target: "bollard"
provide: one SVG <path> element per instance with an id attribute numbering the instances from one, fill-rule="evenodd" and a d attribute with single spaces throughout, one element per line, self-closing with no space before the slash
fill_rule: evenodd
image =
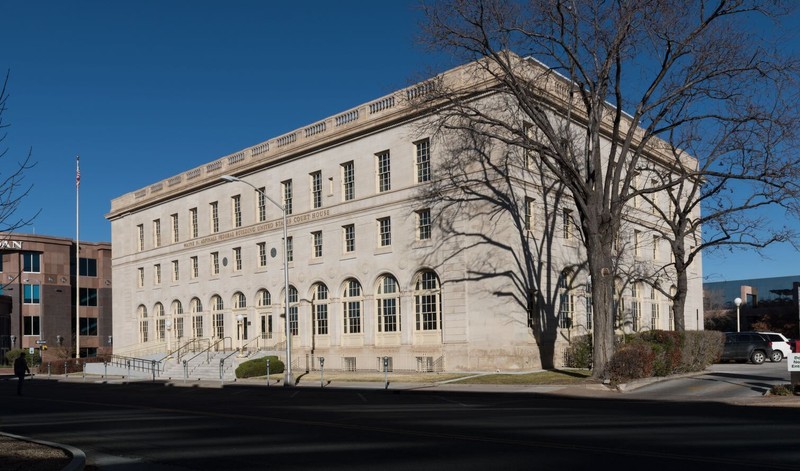
<path id="1" fill-rule="evenodd" d="M 82 378 L 85 383 L 86 377 L 86 365 L 84 362 L 82 370 Z"/>
<path id="2" fill-rule="evenodd" d="M 267 387 L 271 386 L 270 385 L 270 362 L 269 358 L 267 358 L 266 363 L 266 371 Z"/>
<path id="3" fill-rule="evenodd" d="M 185 383 L 188 377 L 188 367 L 187 360 L 183 360 L 184 377 L 184 381 Z"/>
<path id="4" fill-rule="evenodd" d="M 66 360 L 64 363 L 64 374 L 65 378 L 67 377 L 68 367 L 68 363 Z"/>
<path id="5" fill-rule="evenodd" d="M 104 372 L 103 379 L 106 380 L 107 378 L 107 364 L 108 364 L 105 360 L 104 362 Z"/>
<path id="6" fill-rule="evenodd" d="M 51 364 L 49 361 L 47 365 L 48 375 L 48 379 L 50 379 L 51 375 Z"/>
<path id="7" fill-rule="evenodd" d="M 320 365 L 320 370 L 321 374 L 320 381 L 321 388 L 324 388 L 324 361 L 325 361 L 324 357 L 320 357 L 319 359 Z"/>
<path id="8" fill-rule="evenodd" d="M 151 360 L 151 367 L 152 377 L 152 381 L 155 382 L 156 376 L 156 362 L 155 360 Z"/>
<path id="9" fill-rule="evenodd" d="M 131 362 L 130 360 L 126 360 L 127 364 L 127 369 L 128 373 L 127 377 L 130 378 L 131 376 Z"/>

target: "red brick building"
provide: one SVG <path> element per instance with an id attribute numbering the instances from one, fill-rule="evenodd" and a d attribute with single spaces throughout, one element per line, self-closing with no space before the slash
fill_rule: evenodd
<path id="1" fill-rule="evenodd" d="M 14 348 L 33 348 L 41 351 L 44 361 L 75 356 L 76 340 L 76 327 L 80 329 L 79 347 L 81 357 L 110 353 L 112 348 L 111 303 L 111 243 L 81 242 L 79 262 L 76 268 L 76 243 L 73 239 L 35 235 L 8 233 L 0 236 L 0 354 Z M 76 301 L 80 299 L 78 310 L 80 318 L 76 326 Z"/>

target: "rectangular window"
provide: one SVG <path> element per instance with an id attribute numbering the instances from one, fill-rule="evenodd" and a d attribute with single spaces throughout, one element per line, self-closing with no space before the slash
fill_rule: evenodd
<path id="1" fill-rule="evenodd" d="M 80 296 L 80 306 L 98 306 L 97 291 L 99 291 L 95 288 L 80 288 L 79 292 Z"/>
<path id="2" fill-rule="evenodd" d="M 657 289 L 655 287 L 651 287 L 651 330 L 660 330 L 660 308 Z"/>
<path id="3" fill-rule="evenodd" d="M 140 289 L 144 286 L 144 268 L 141 267 L 137 269 L 137 284 Z"/>
<path id="4" fill-rule="evenodd" d="M 312 209 L 316 209 L 322 207 L 322 177 L 320 171 L 317 171 L 310 174 L 310 183 L 311 193 Z"/>
<path id="5" fill-rule="evenodd" d="M 30 336 L 37 336 L 41 335 L 40 322 L 40 316 L 24 316 L 23 320 L 24 322 L 23 335 Z"/>
<path id="6" fill-rule="evenodd" d="M 199 260 L 197 256 L 193 256 L 190 258 L 191 262 L 191 278 L 197 278 L 199 275 Z"/>
<path id="7" fill-rule="evenodd" d="M 430 181 L 431 177 L 430 148 L 430 143 L 428 139 L 426 139 L 415 143 L 416 149 L 416 159 L 417 181 L 419 183 Z"/>
<path id="8" fill-rule="evenodd" d="M 86 318 L 82 317 L 79 319 L 80 331 L 80 336 L 98 336 L 97 325 L 97 318 Z"/>
<path id="9" fill-rule="evenodd" d="M 394 332 L 398 331 L 398 313 L 397 298 L 380 298 L 377 300 L 378 314 L 379 317 L 378 322 L 378 332 Z"/>
<path id="10" fill-rule="evenodd" d="M 137 251 L 143 251 L 144 249 L 144 228 L 143 224 L 139 224 L 141 225 L 137 225 Z"/>
<path id="11" fill-rule="evenodd" d="M 179 219 L 178 214 L 172 214 L 171 216 L 172 228 L 172 243 L 176 243 L 179 242 Z"/>
<path id="12" fill-rule="evenodd" d="M 242 258 L 241 249 L 242 248 L 238 247 L 233 249 L 234 263 L 234 270 L 237 271 L 241 271 L 242 269 Z"/>
<path id="13" fill-rule="evenodd" d="M 432 235 L 431 220 L 431 215 L 429 209 L 424 209 L 417 212 L 417 236 L 418 240 L 430 240 Z"/>
<path id="14" fill-rule="evenodd" d="M 378 219 L 378 230 L 379 238 L 378 242 L 381 247 L 391 246 L 391 219 L 387 217 Z"/>
<path id="15" fill-rule="evenodd" d="M 40 304 L 40 285 L 36 284 L 24 284 L 23 288 L 24 290 L 24 304 Z"/>
<path id="16" fill-rule="evenodd" d="M 210 219 L 211 233 L 215 233 L 219 232 L 219 211 L 218 202 L 211 202 L 210 205 Z"/>
<path id="17" fill-rule="evenodd" d="M 293 262 L 293 237 L 289 236 L 286 240 L 286 255 L 288 262 Z"/>
<path id="18" fill-rule="evenodd" d="M 240 194 L 232 197 L 232 214 L 233 218 L 232 222 L 234 228 L 238 228 L 242 226 L 241 198 Z"/>
<path id="19" fill-rule="evenodd" d="M 636 230 L 634 230 L 633 238 L 634 238 L 633 242 L 634 246 L 634 253 L 635 257 L 640 257 L 641 255 L 641 235 L 640 231 Z"/>
<path id="20" fill-rule="evenodd" d="M 175 330 L 176 334 L 175 334 L 178 339 L 180 339 L 184 337 L 184 319 L 183 317 L 179 317 L 175 319 Z"/>
<path id="21" fill-rule="evenodd" d="M 79 258 L 79 276 L 97 277 L 97 260 L 92 258 Z"/>
<path id="22" fill-rule="evenodd" d="M 266 243 L 262 242 L 257 244 L 258 248 L 259 259 L 259 267 L 265 267 L 267 264 L 267 256 Z"/>
<path id="23" fill-rule="evenodd" d="M 160 219 L 153 220 L 153 247 L 161 247 L 161 228 Z"/>
<path id="24" fill-rule="evenodd" d="M 355 226 L 352 224 L 343 226 L 344 253 L 351 253 L 355 251 Z"/>
<path id="25" fill-rule="evenodd" d="M 266 204 L 267 200 L 265 194 L 266 187 L 260 187 L 257 192 L 257 222 L 264 222 L 266 219 Z"/>
<path id="26" fill-rule="evenodd" d="M 652 258 L 652 260 L 656 261 L 659 260 L 659 250 L 660 238 L 657 236 L 653 236 Z"/>
<path id="27" fill-rule="evenodd" d="M 525 197 L 524 218 L 524 229 L 529 231 L 532 230 L 534 222 L 534 198 Z"/>
<path id="28" fill-rule="evenodd" d="M 211 255 L 211 274 L 214 275 L 218 275 L 220 271 L 219 260 L 219 253 L 217 252 L 212 252 Z"/>
<path id="29" fill-rule="evenodd" d="M 292 214 L 292 197 L 293 193 L 292 184 L 292 180 L 287 180 L 281 183 L 283 196 L 282 195 L 283 200 L 282 202 L 284 206 L 285 212 L 287 215 Z"/>
<path id="30" fill-rule="evenodd" d="M 563 239 L 567 240 L 571 240 L 573 237 L 573 232 L 572 211 L 565 208 L 562 212 L 562 235 Z"/>
<path id="31" fill-rule="evenodd" d="M 376 154 L 377 164 L 378 190 L 380 192 L 385 192 L 391 189 L 390 157 L 389 150 L 378 154 Z"/>
<path id="32" fill-rule="evenodd" d="M 312 241 L 313 249 L 312 253 L 314 258 L 318 258 L 322 257 L 323 252 L 322 241 L 322 231 L 316 231 L 312 233 Z"/>
<path id="33" fill-rule="evenodd" d="M 41 273 L 41 266 L 40 262 L 41 258 L 41 254 L 37 252 L 22 252 L 23 264 L 23 272 L 28 273 Z"/>
<path id="34" fill-rule="evenodd" d="M 328 335 L 328 304 L 317 304 L 313 305 L 314 313 L 314 317 L 316 321 L 316 333 L 319 335 Z"/>
<path id="35" fill-rule="evenodd" d="M 173 260 L 172 263 L 172 281 L 175 282 L 179 281 L 179 261 L 177 260 Z"/>
<path id="36" fill-rule="evenodd" d="M 190 208 L 190 234 L 191 238 L 198 238 L 198 215 L 197 208 Z"/>
<path id="37" fill-rule="evenodd" d="M 342 177 L 343 193 L 342 197 L 344 201 L 349 201 L 354 199 L 355 195 L 354 163 L 352 161 L 341 164 L 342 172 Z"/>
<path id="38" fill-rule="evenodd" d="M 344 303 L 344 333 L 349 334 L 356 334 L 361 333 L 361 301 L 348 301 Z"/>
<path id="39" fill-rule="evenodd" d="M 161 268 L 160 264 L 155 264 L 154 267 L 154 284 L 158 286 L 161 282 Z"/>

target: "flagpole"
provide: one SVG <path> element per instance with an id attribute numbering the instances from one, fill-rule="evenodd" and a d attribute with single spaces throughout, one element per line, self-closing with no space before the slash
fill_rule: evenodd
<path id="1" fill-rule="evenodd" d="M 79 227 L 79 201 L 80 175 L 79 156 L 76 156 L 76 250 L 75 254 L 76 280 L 76 305 L 76 321 L 75 325 L 76 339 L 75 359 L 80 359 L 80 313 L 79 309 L 80 303 L 80 250 Z"/>

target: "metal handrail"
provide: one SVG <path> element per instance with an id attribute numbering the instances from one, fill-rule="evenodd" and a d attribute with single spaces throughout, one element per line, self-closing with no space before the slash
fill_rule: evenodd
<path id="1" fill-rule="evenodd" d="M 206 338 L 193 338 L 173 352 L 176 357 L 176 361 L 180 362 L 182 357 L 190 351 L 193 353 L 197 352 L 197 349 L 205 342 L 210 344 L 210 340 Z"/>
<path id="2" fill-rule="evenodd" d="M 214 348 L 216 352 L 219 350 L 218 347 L 221 342 L 225 352 L 225 340 L 228 340 L 232 346 L 232 341 L 231 337 L 224 337 L 219 339 L 213 343 L 203 350 L 195 354 L 194 356 L 187 360 L 184 360 L 185 363 L 189 363 L 196 358 L 204 353 L 206 354 L 206 363 L 210 362 L 210 357 L 211 349 Z"/>
<path id="3" fill-rule="evenodd" d="M 260 336 L 257 336 L 253 339 L 252 339 L 243 345 L 240 350 L 244 352 L 248 351 L 251 344 L 255 343 L 256 345 L 255 351 L 259 351 L 261 349 L 260 346 L 261 340 L 262 340 Z"/>

